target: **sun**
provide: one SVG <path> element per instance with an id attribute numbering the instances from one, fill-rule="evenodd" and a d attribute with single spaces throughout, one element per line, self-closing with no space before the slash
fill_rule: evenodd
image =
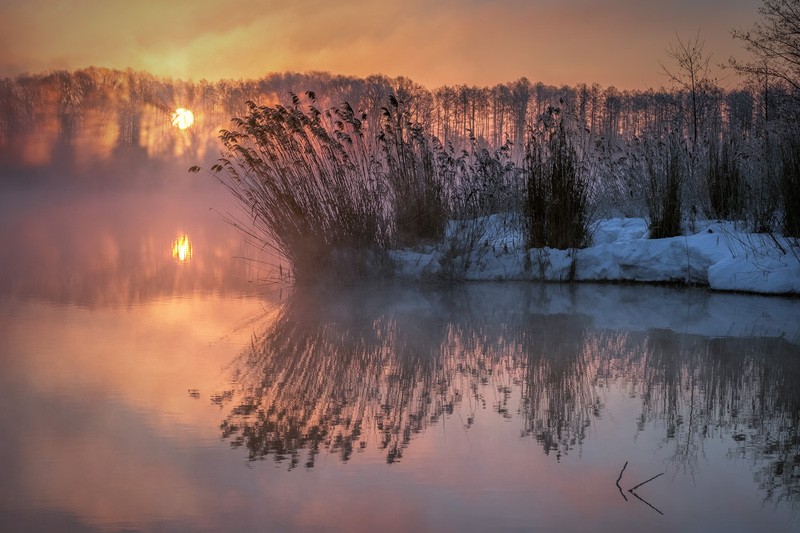
<path id="1" fill-rule="evenodd" d="M 178 108 L 173 112 L 172 117 L 172 125 L 177 127 L 182 130 L 186 129 L 193 125 L 194 121 L 194 117 L 193 113 L 189 110 L 184 108 Z"/>

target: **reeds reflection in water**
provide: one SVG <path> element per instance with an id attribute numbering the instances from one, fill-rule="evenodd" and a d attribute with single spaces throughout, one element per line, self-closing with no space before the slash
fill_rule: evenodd
<path id="1" fill-rule="evenodd" d="M 700 469 L 706 440 L 714 438 L 726 442 L 729 456 L 747 456 L 766 498 L 800 500 L 800 348 L 783 338 L 724 338 L 682 334 L 662 329 L 638 331 L 595 328 L 595 317 L 568 310 L 554 314 L 545 313 L 554 289 L 531 286 L 513 286 L 484 293 L 480 286 L 451 289 L 369 288 L 338 292 L 297 290 L 284 304 L 277 318 L 231 365 L 235 389 L 220 392 L 213 400 L 226 408 L 221 433 L 234 447 L 245 449 L 250 460 L 271 458 L 292 467 L 313 467 L 321 450 L 348 462 L 359 450 L 377 448 L 389 464 L 400 460 L 417 435 L 449 416 L 468 431 L 485 431 L 472 425 L 477 411 L 490 411 L 519 425 L 521 437 L 534 439 L 545 453 L 559 457 L 591 444 L 592 422 L 608 413 L 605 398 L 610 390 L 620 391 L 638 403 L 638 432 L 654 427 L 665 445 L 672 447 L 670 469 Z"/>

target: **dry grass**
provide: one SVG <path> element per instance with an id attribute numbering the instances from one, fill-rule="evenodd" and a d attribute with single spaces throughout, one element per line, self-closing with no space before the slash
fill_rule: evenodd
<path id="1" fill-rule="evenodd" d="M 545 122 L 539 130 L 531 131 L 526 149 L 525 173 L 527 184 L 527 201 L 525 207 L 527 223 L 527 246 L 533 248 L 550 247 L 560 249 L 580 248 L 586 245 L 588 237 L 588 181 L 579 171 L 576 152 L 570 141 L 563 118 L 558 116 L 558 110 L 551 110 L 551 120 L 555 121 L 554 126 Z"/>
<path id="2" fill-rule="evenodd" d="M 658 143 L 663 149 L 653 157 L 647 159 L 647 172 L 649 180 L 649 187 L 647 197 L 647 206 L 649 214 L 650 237 L 654 239 L 672 237 L 681 235 L 682 206 L 682 191 L 684 179 L 683 159 L 684 149 L 674 137 L 670 136 L 666 143 Z"/>
<path id="3" fill-rule="evenodd" d="M 724 143 L 721 149 L 713 142 L 709 149 L 709 163 L 707 177 L 711 214 L 714 218 L 729 220 L 736 220 L 741 217 L 742 209 L 742 178 L 738 164 L 729 143 Z"/>
<path id="4" fill-rule="evenodd" d="M 223 183 L 247 209 L 266 247 L 274 249 L 290 263 L 295 282 L 304 283 L 331 277 L 358 278 L 386 272 L 385 253 L 391 238 L 390 218 L 382 197 L 386 189 L 363 119 L 347 104 L 323 113 L 314 106 L 314 94 L 309 92 L 309 103 L 304 108 L 296 96 L 292 108 L 260 106 L 248 101 L 249 114 L 233 120 L 236 129 L 220 132 L 226 151 L 214 171 L 226 170 Z"/>
<path id="5" fill-rule="evenodd" d="M 378 137 L 383 157 L 386 182 L 391 189 L 394 218 L 394 230 L 395 243 L 400 246 L 412 246 L 421 242 L 441 240 L 448 218 L 443 177 L 446 174 L 440 166 L 442 149 L 437 140 L 427 133 L 421 125 L 413 122 L 407 109 L 391 94 L 388 105 L 382 108 L 383 116 L 382 130 Z"/>
<path id="6" fill-rule="evenodd" d="M 783 167 L 780 185 L 780 190 L 783 203 L 783 231 L 785 236 L 790 237 L 800 238 L 800 136 L 796 135 L 785 140 L 782 151 Z"/>

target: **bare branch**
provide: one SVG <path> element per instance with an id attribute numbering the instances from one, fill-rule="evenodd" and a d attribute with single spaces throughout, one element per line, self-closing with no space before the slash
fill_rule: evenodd
<path id="1" fill-rule="evenodd" d="M 759 10 L 763 20 L 754 24 L 749 30 L 732 30 L 732 36 L 743 42 L 746 50 L 754 56 L 751 60 L 742 62 L 731 58 L 729 65 L 739 73 L 747 75 L 769 74 L 787 84 L 795 93 L 800 92 L 800 0 L 764 0 Z M 768 72 L 764 71 L 763 64 L 770 67 Z"/>
<path id="2" fill-rule="evenodd" d="M 628 500 L 623 491 L 620 485 L 620 484 L 621 479 L 629 461 L 626 461 L 620 472 L 620 473 L 616 481 L 616 486 L 617 486 L 620 493 L 626 502 Z"/>

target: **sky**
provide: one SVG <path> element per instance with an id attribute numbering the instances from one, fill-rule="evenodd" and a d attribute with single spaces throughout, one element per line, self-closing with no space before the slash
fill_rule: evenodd
<path id="1" fill-rule="evenodd" d="M 731 55 L 743 57 L 743 47 L 729 36 L 732 28 L 747 28 L 757 21 L 761 0 L 368 0 L 242 0 L 235 2 L 216 0 L 71 0 L 4 0 L 0 6 L 0 77 L 92 66 L 148 71 L 159 76 L 186 79 L 258 78 L 272 72 L 328 71 L 337 74 L 406 76 L 429 88 L 455 84 L 492 85 L 523 78 L 552 85 L 593 83 L 625 89 L 643 89 L 670 86 L 658 63 L 670 63 L 665 51 L 671 43 L 700 36 L 714 63 L 725 63 Z"/>

